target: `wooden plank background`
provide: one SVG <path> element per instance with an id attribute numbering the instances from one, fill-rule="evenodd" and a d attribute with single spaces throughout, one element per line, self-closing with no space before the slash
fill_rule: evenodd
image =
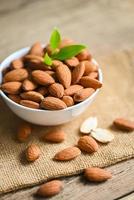
<path id="1" fill-rule="evenodd" d="M 134 1 L 132 0 L 87 0 L 32 0 L 0 0 L 0 60 L 4 59 L 9 54 L 18 49 L 29 45 L 38 40 L 44 43 L 48 41 L 49 34 L 53 27 L 56 26 L 60 29 L 62 34 L 67 37 L 68 36 L 80 42 L 87 44 L 89 48 L 97 58 L 111 54 L 113 52 L 125 49 L 130 49 L 134 47 L 134 25 L 133 21 L 134 17 Z M 114 174 L 112 181 L 109 181 L 100 185 L 90 184 L 90 185 L 83 181 L 80 176 L 73 177 L 64 179 L 65 189 L 61 194 L 51 199 L 60 200 L 60 199 L 67 200 L 73 200 L 77 199 L 84 200 L 88 199 L 97 200 L 111 200 L 115 199 L 130 200 L 134 199 L 134 183 L 133 185 L 134 176 L 133 172 L 134 166 L 134 160 L 129 160 L 129 161 L 118 164 L 109 168 Z M 5 200 L 16 200 L 22 199 L 29 200 L 38 199 L 32 195 L 37 190 L 38 186 L 32 188 L 11 193 L 1 196 L 0 199 Z"/>

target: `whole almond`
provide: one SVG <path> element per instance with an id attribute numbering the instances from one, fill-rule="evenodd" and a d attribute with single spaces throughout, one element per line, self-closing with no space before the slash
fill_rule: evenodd
<path id="1" fill-rule="evenodd" d="M 74 159 L 81 154 L 81 152 L 79 148 L 75 147 L 69 147 L 59 152 L 55 155 L 54 160 L 62 161 L 66 161 Z"/>
<path id="2" fill-rule="evenodd" d="M 74 94 L 74 98 L 73 98 L 75 102 L 79 102 L 83 101 L 93 94 L 95 91 L 93 88 L 85 88 L 83 89 L 82 89 Z"/>
<path id="3" fill-rule="evenodd" d="M 93 79 L 97 79 L 98 77 L 98 72 L 91 72 L 88 76 Z"/>
<path id="4" fill-rule="evenodd" d="M 134 129 L 134 121 L 132 121 L 122 118 L 118 118 L 113 121 L 115 122 L 113 122 L 116 127 L 121 130 L 126 131 L 133 131 Z"/>
<path id="5" fill-rule="evenodd" d="M 43 57 L 38 55 L 28 55 L 30 54 L 27 55 L 23 58 L 27 61 L 30 61 L 34 63 L 43 63 Z"/>
<path id="6" fill-rule="evenodd" d="M 72 85 L 68 88 L 64 90 L 64 95 L 67 96 L 73 96 L 74 94 L 84 88 L 83 87 L 83 86 L 76 84 L 74 85 Z"/>
<path id="7" fill-rule="evenodd" d="M 43 49 L 40 42 L 35 42 L 37 43 L 34 43 L 29 52 L 29 54 L 41 56 L 43 56 Z"/>
<path id="8" fill-rule="evenodd" d="M 31 144 L 26 150 L 26 157 L 27 161 L 28 161 L 32 162 L 38 159 L 41 153 L 41 152 L 38 146 L 34 144 Z"/>
<path id="9" fill-rule="evenodd" d="M 53 180 L 51 181 L 50 181 L 40 186 L 36 194 L 43 197 L 50 197 L 55 195 L 59 193 L 63 187 L 63 183 L 59 180 Z"/>
<path id="10" fill-rule="evenodd" d="M 22 98 L 18 95 L 13 94 L 9 94 L 8 97 L 13 101 L 17 103 L 20 103 L 21 99 Z"/>
<path id="11" fill-rule="evenodd" d="M 27 70 L 22 68 L 23 69 L 16 69 L 12 70 L 5 74 L 4 78 L 4 82 L 17 81 L 22 81 L 27 78 L 28 78 L 28 71 Z"/>
<path id="12" fill-rule="evenodd" d="M 49 93 L 53 96 L 59 98 L 63 97 L 64 92 L 64 88 L 61 84 L 57 83 L 53 83 L 55 84 L 51 84 L 48 89 Z"/>
<path id="13" fill-rule="evenodd" d="M 48 94 L 48 89 L 47 88 L 42 86 L 43 87 L 39 87 L 37 90 L 37 92 L 43 95 L 43 96 L 47 96 Z"/>
<path id="14" fill-rule="evenodd" d="M 68 66 L 72 67 L 76 67 L 79 63 L 79 61 L 76 57 L 72 57 L 72 58 L 65 60 L 65 62 Z"/>
<path id="15" fill-rule="evenodd" d="M 80 83 L 83 87 L 87 87 L 91 88 L 89 87 L 96 89 L 101 88 L 102 87 L 102 83 L 99 81 L 95 79 L 91 78 L 88 76 L 84 76 L 80 79 Z"/>
<path id="16" fill-rule="evenodd" d="M 28 100 L 21 100 L 20 103 L 22 105 L 30 108 L 37 109 L 39 108 L 39 104 L 36 102 Z"/>
<path id="17" fill-rule="evenodd" d="M 85 76 L 89 75 L 89 73 L 97 71 L 97 66 L 92 62 L 87 60 L 85 61 L 81 61 L 83 62 L 85 66 L 85 70 L 84 74 Z"/>
<path id="18" fill-rule="evenodd" d="M 60 143 L 65 140 L 65 135 L 64 131 L 63 131 L 59 129 L 55 130 L 52 130 L 48 132 L 43 135 L 42 140 L 45 141 L 57 143 Z"/>
<path id="19" fill-rule="evenodd" d="M 37 102 L 41 102 L 44 97 L 43 96 L 43 95 L 35 91 L 29 91 L 27 92 L 21 93 L 20 95 L 22 99 L 29 100 Z"/>
<path id="20" fill-rule="evenodd" d="M 79 82 L 79 81 L 82 77 L 84 73 L 85 69 L 85 65 L 81 62 L 78 66 L 73 69 L 72 74 L 72 83 L 75 84 Z"/>
<path id="21" fill-rule="evenodd" d="M 44 71 L 50 75 L 50 76 L 54 77 L 55 73 L 56 72 L 49 70 Z"/>
<path id="22" fill-rule="evenodd" d="M 67 106 L 68 107 L 75 105 L 74 104 L 73 98 L 70 96 L 63 96 L 62 101 L 64 101 L 64 102 Z"/>
<path id="23" fill-rule="evenodd" d="M 24 67 L 23 61 L 21 59 L 17 59 L 13 61 L 12 61 L 11 65 L 12 69 L 19 69 Z"/>
<path id="24" fill-rule="evenodd" d="M 99 168 L 95 167 L 91 167 L 84 170 L 84 175 L 86 179 L 92 182 L 102 182 L 107 180 L 111 178 L 112 178 L 112 174 L 104 169 Z"/>
<path id="25" fill-rule="evenodd" d="M 43 71 L 39 70 L 36 70 L 32 72 L 32 76 L 35 82 L 41 85 L 49 85 L 55 82 L 53 78 L 51 77 L 53 76 L 51 76 L 47 73 Z"/>
<path id="26" fill-rule="evenodd" d="M 67 107 L 65 103 L 61 100 L 59 98 L 53 97 L 46 97 L 42 100 L 41 105 L 41 107 L 49 110 L 58 110 L 63 109 Z"/>
<path id="27" fill-rule="evenodd" d="M 77 56 L 78 60 L 80 61 L 87 60 L 91 60 L 92 56 L 91 55 L 88 51 L 89 50 L 85 49 L 81 51 Z"/>
<path id="28" fill-rule="evenodd" d="M 26 79 L 25 79 L 22 84 L 22 86 L 23 90 L 27 91 L 31 91 L 36 89 L 37 88 L 37 84 L 30 80 Z"/>
<path id="29" fill-rule="evenodd" d="M 83 136 L 82 138 L 81 136 L 78 142 L 78 147 L 83 151 L 87 152 L 88 153 L 92 153 L 97 151 L 98 149 L 98 145 L 94 139 L 92 137 L 88 136 Z"/>
<path id="30" fill-rule="evenodd" d="M 53 60 L 52 62 L 52 66 L 54 70 L 58 67 L 58 66 L 63 64 L 61 61 L 57 60 Z"/>
<path id="31" fill-rule="evenodd" d="M 28 123 L 25 122 L 21 124 L 18 129 L 17 137 L 18 141 L 23 142 L 25 142 L 31 134 L 32 128 L 31 130 L 31 125 Z"/>
<path id="32" fill-rule="evenodd" d="M 63 39 L 60 43 L 59 47 L 61 48 L 72 45 L 75 43 L 72 39 L 68 38 L 64 38 L 66 39 Z"/>
<path id="33" fill-rule="evenodd" d="M 69 69 L 66 65 L 62 64 L 63 65 L 59 65 L 56 69 L 56 75 L 60 83 L 66 88 L 68 88 L 70 86 L 71 82 L 71 73 Z"/>
<path id="34" fill-rule="evenodd" d="M 8 82 L 1 85 L 1 89 L 6 93 L 11 94 L 18 94 L 20 92 L 21 86 L 22 84 L 19 82 L 15 81 L 13 82 Z"/>

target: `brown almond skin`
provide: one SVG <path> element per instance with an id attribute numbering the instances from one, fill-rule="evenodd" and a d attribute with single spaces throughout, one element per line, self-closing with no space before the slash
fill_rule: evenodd
<path id="1" fill-rule="evenodd" d="M 4 82 L 22 81 L 27 78 L 28 78 L 28 71 L 27 70 L 22 68 L 23 69 L 16 69 L 12 70 L 5 74 L 4 78 Z"/>
<path id="2" fill-rule="evenodd" d="M 132 121 L 122 118 L 118 118 L 113 121 L 115 122 L 113 122 L 116 127 L 121 130 L 126 131 L 133 131 L 134 129 L 134 121 Z"/>
<path id="3" fill-rule="evenodd" d="M 98 149 L 99 148 L 97 143 L 92 137 L 88 136 L 83 136 L 82 138 L 81 136 L 78 142 L 78 148 L 79 148 L 83 151 L 87 152 L 88 153 L 92 153 L 97 151 Z"/>
<path id="4" fill-rule="evenodd" d="M 68 67 L 69 66 L 67 66 L 63 64 L 61 65 L 59 65 L 56 69 L 56 75 L 59 81 L 64 87 L 64 88 L 68 88 L 71 84 L 71 72 Z"/>
<path id="5" fill-rule="evenodd" d="M 61 192 L 59 191 L 61 191 L 63 187 L 63 183 L 59 180 L 53 180 L 51 181 L 50 181 L 40 186 L 36 194 L 37 195 L 43 197 L 50 197 L 55 195 L 59 193 Z"/>
<path id="6" fill-rule="evenodd" d="M 76 57 L 77 57 L 79 61 L 87 60 L 91 60 L 92 58 L 91 54 L 89 53 L 87 49 L 85 49 L 81 51 Z"/>
<path id="7" fill-rule="evenodd" d="M 97 67 L 93 62 L 86 60 L 87 61 L 83 61 L 84 65 L 85 65 L 85 69 L 84 76 L 90 75 L 89 74 L 89 73 L 97 71 Z"/>
<path id="8" fill-rule="evenodd" d="M 24 67 L 23 61 L 21 59 L 17 59 L 13 61 L 12 60 L 11 67 L 13 69 L 19 69 Z"/>
<path id="9" fill-rule="evenodd" d="M 22 98 L 18 95 L 13 94 L 9 94 L 8 97 L 13 101 L 17 103 L 20 103 L 21 99 Z"/>
<path id="10" fill-rule="evenodd" d="M 51 76 L 47 73 L 41 70 L 34 70 L 32 73 L 32 77 L 36 83 L 40 84 L 41 85 L 45 85 L 43 86 L 52 84 L 56 81 L 51 77 L 53 76 Z"/>
<path id="11" fill-rule="evenodd" d="M 72 58 L 65 60 L 65 64 L 69 66 L 70 67 L 75 67 L 79 64 L 79 60 L 75 57 L 72 57 Z"/>
<path id="12" fill-rule="evenodd" d="M 2 92 L 3 90 L 5 93 L 12 94 L 18 94 L 20 92 L 21 86 L 22 84 L 19 82 L 16 81 L 12 82 L 8 82 L 1 85 Z"/>
<path id="13" fill-rule="evenodd" d="M 29 52 L 29 54 L 40 56 L 43 56 L 43 49 L 40 42 L 37 42 L 33 44 Z"/>
<path id="14" fill-rule="evenodd" d="M 82 102 L 83 101 L 93 94 L 95 91 L 93 88 L 85 88 L 81 90 L 76 93 L 75 93 L 73 98 L 75 102 Z"/>
<path id="15" fill-rule="evenodd" d="M 81 152 L 79 148 L 75 147 L 69 147 L 65 149 L 64 149 L 56 154 L 54 158 L 54 160 L 62 161 L 66 161 L 74 159 L 81 154 Z"/>
<path id="16" fill-rule="evenodd" d="M 26 122 L 25 122 L 21 124 L 18 129 L 17 138 L 19 142 L 25 142 L 29 137 L 31 135 L 32 129 L 30 124 Z"/>
<path id="17" fill-rule="evenodd" d="M 58 129 L 56 130 L 52 130 L 48 132 L 43 135 L 42 140 L 45 141 L 55 143 L 60 143 L 64 141 L 65 139 L 65 132 L 62 130 Z"/>
<path id="18" fill-rule="evenodd" d="M 67 106 L 68 107 L 73 106 L 74 105 L 74 101 L 72 97 L 70 96 L 63 96 L 62 101 L 64 101 L 64 102 Z"/>
<path id="19" fill-rule="evenodd" d="M 102 87 L 102 83 L 99 81 L 95 79 L 91 78 L 88 76 L 83 76 L 80 80 L 80 84 L 84 87 L 88 88 L 92 88 L 97 89 Z"/>
<path id="20" fill-rule="evenodd" d="M 64 38 L 63 40 L 62 38 L 61 44 L 60 42 L 59 48 L 61 48 L 72 45 L 75 43 L 72 39 L 68 38 Z"/>
<path id="21" fill-rule="evenodd" d="M 60 99 L 55 97 L 46 97 L 42 100 L 41 105 L 41 107 L 49 110 L 58 110 L 63 109 L 67 107 L 65 103 Z"/>
<path id="22" fill-rule="evenodd" d="M 37 92 L 43 95 L 43 96 L 47 96 L 48 94 L 48 89 L 46 87 L 42 86 L 43 87 L 39 87 L 37 90 Z"/>
<path id="23" fill-rule="evenodd" d="M 26 153 L 25 153 L 27 161 L 33 162 L 38 159 L 41 153 L 41 152 L 38 146 L 34 144 L 32 144 L 26 149 Z"/>
<path id="24" fill-rule="evenodd" d="M 81 62 L 78 66 L 73 69 L 72 74 L 72 84 L 75 84 L 79 82 L 79 81 L 82 77 L 84 73 L 85 69 L 85 65 Z"/>
<path id="25" fill-rule="evenodd" d="M 76 84 L 74 85 L 72 85 L 68 88 L 64 90 L 64 95 L 67 96 L 73 96 L 74 94 L 84 88 L 83 87 L 83 86 Z"/>
<path id="26" fill-rule="evenodd" d="M 30 91 L 22 93 L 20 95 L 22 99 L 29 100 L 37 102 L 41 102 L 42 100 L 43 99 L 44 99 L 43 95 L 35 91 Z"/>
<path id="27" fill-rule="evenodd" d="M 27 107 L 35 109 L 39 109 L 39 104 L 36 102 L 28 100 L 21 100 L 20 103 L 22 105 L 26 107 Z"/>
<path id="28" fill-rule="evenodd" d="M 53 60 L 52 63 L 52 67 L 55 71 L 58 66 L 63 64 L 61 61 L 57 60 Z"/>
<path id="29" fill-rule="evenodd" d="M 97 79 L 98 77 L 98 72 L 91 72 L 88 76 L 93 79 Z"/>
<path id="30" fill-rule="evenodd" d="M 104 169 L 99 168 L 95 167 L 91 167 L 89 168 L 88 168 L 84 170 L 84 175 L 87 180 L 93 182 L 103 182 L 111 178 L 112 178 L 112 174 Z"/>
<path id="31" fill-rule="evenodd" d="M 63 88 L 62 84 L 56 83 L 52 84 L 51 84 L 48 89 L 49 93 L 53 96 L 58 98 L 62 98 L 64 94 L 64 86 Z"/>
<path id="32" fill-rule="evenodd" d="M 37 84 L 30 80 L 27 79 L 23 81 L 22 86 L 23 90 L 26 91 L 31 91 L 36 89 L 37 88 Z"/>

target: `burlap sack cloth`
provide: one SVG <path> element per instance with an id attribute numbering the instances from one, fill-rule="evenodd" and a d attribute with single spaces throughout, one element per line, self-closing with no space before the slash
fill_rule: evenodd
<path id="1" fill-rule="evenodd" d="M 85 167 L 94 166 L 104 167 L 118 162 L 127 159 L 134 157 L 134 133 L 123 133 L 112 128 L 110 126 L 115 118 L 121 116 L 132 119 L 134 119 L 134 57 L 134 51 L 130 52 L 124 51 L 103 59 L 98 59 L 104 74 L 104 85 L 96 99 L 85 113 L 75 120 L 65 125 L 61 126 L 65 131 L 67 136 L 66 140 L 61 144 L 52 144 L 44 143 L 39 140 L 39 136 L 49 128 L 34 126 L 33 134 L 31 138 L 27 143 L 21 144 L 15 141 L 15 137 L 17 126 L 22 120 L 13 114 L 1 100 L 0 105 L 0 193 L 11 191 L 39 183 L 51 178 L 63 176 L 67 176 L 80 173 Z M 107 145 L 101 145 L 98 152 L 90 155 L 82 153 L 79 157 L 72 161 L 64 162 L 57 162 L 52 160 L 55 153 L 65 148 L 76 144 L 80 135 L 79 131 L 79 127 L 82 121 L 89 116 L 97 116 L 99 123 L 99 127 L 106 128 L 110 128 L 115 135 L 115 139 Z M 42 153 L 40 158 L 35 163 L 27 163 L 23 155 L 25 148 L 32 143 L 38 144 Z"/>

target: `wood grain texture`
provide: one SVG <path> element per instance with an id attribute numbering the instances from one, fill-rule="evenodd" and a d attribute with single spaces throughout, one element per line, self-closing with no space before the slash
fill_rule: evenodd
<path id="1" fill-rule="evenodd" d="M 49 33 L 54 26 L 58 26 L 61 30 L 62 34 L 76 39 L 76 40 L 87 44 L 90 48 L 91 52 L 97 57 L 111 54 L 111 52 L 134 47 L 134 23 L 131 22 L 134 17 L 134 2 L 131 0 L 124 1 L 118 0 L 100 0 L 96 1 L 92 0 L 45 0 L 47 1 L 41 0 L 36 1 L 34 0 L 15 0 L 11 1 L 5 0 L 0 0 L 0 27 L 2 27 L 0 35 L 1 42 L 0 43 L 0 60 L 4 59 L 9 54 L 18 49 L 29 45 L 38 40 L 44 42 L 48 41 Z M 120 163 L 114 166 L 107 168 L 114 174 L 113 179 L 105 183 L 98 185 L 85 182 L 81 176 L 77 176 L 69 178 L 63 179 L 65 186 L 63 192 L 52 199 L 59 200 L 61 199 L 66 200 L 73 200 L 77 199 L 84 200 L 88 199 L 97 200 L 111 200 L 115 199 L 130 200 L 134 199 L 134 177 L 134 159 Z M 1 200 L 22 200 L 20 199 L 31 200 L 40 199 L 33 195 L 39 187 L 37 186 L 32 188 L 5 195 L 0 197 Z M 132 67 L 134 63 L 134 57 L 130 57 Z"/>

